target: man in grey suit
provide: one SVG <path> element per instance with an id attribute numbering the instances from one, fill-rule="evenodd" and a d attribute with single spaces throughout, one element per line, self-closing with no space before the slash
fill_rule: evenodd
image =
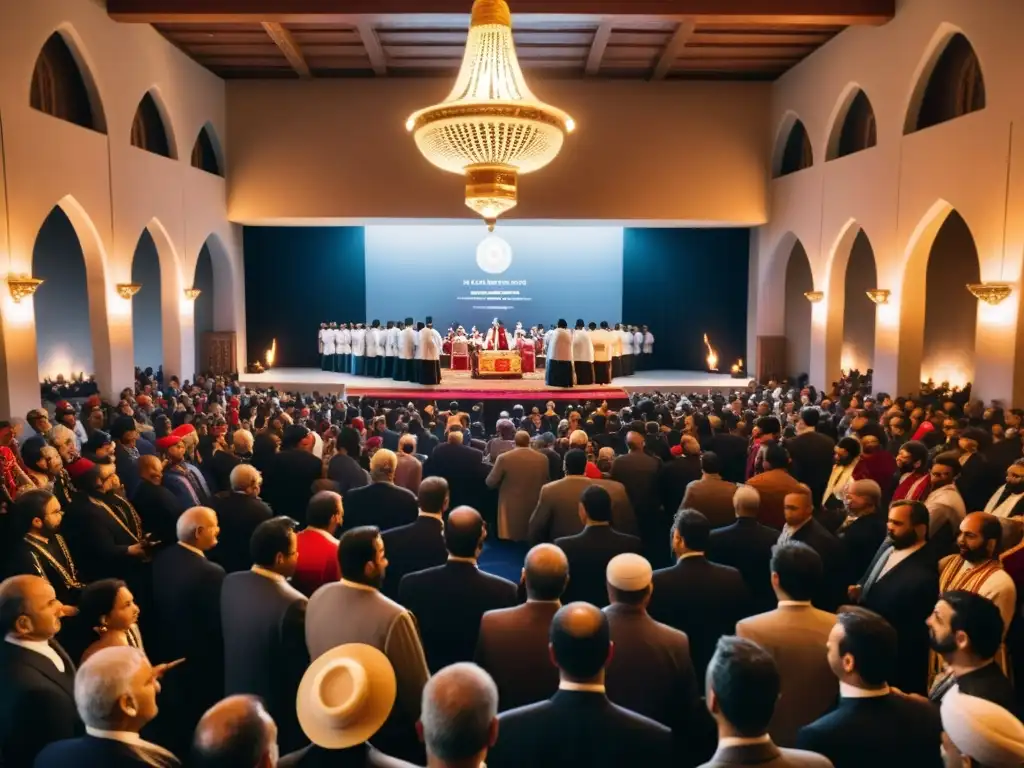
<path id="1" fill-rule="evenodd" d="M 592 485 L 598 485 L 607 491 L 612 501 L 611 526 L 621 533 L 631 535 L 637 532 L 636 520 L 626 490 L 622 484 L 613 480 L 598 480 L 585 477 L 587 458 L 584 450 L 574 449 L 567 452 L 564 459 L 565 477 L 546 484 L 542 488 L 536 507 L 529 521 L 529 541 L 533 544 L 552 541 L 580 533 L 585 528 L 578 511 L 583 492 Z"/>
<path id="2" fill-rule="evenodd" d="M 610 478 L 623 484 L 633 507 L 647 556 L 655 567 L 668 566 L 670 560 L 665 542 L 671 523 L 671 517 L 677 510 L 662 511 L 659 490 L 659 477 L 663 462 L 644 452 L 645 438 L 640 432 L 630 431 L 626 437 L 628 453 L 615 459 Z"/>
<path id="3" fill-rule="evenodd" d="M 721 476 L 721 462 L 714 452 L 705 452 L 701 457 L 702 478 L 692 482 L 687 487 L 682 502 L 683 507 L 693 509 L 702 513 L 707 517 L 712 529 L 721 528 L 732 524 L 736 519 L 733 502 L 737 487 L 734 483 L 723 480 Z"/>
<path id="4" fill-rule="evenodd" d="M 736 635 L 757 642 L 774 657 L 781 679 L 781 693 L 769 728 L 773 741 L 780 746 L 795 746 L 798 729 L 816 720 L 835 706 L 838 695 L 838 685 L 828 663 L 824 650 L 836 618 L 834 614 L 816 609 L 811 604 L 811 596 L 823 577 L 823 566 L 819 554 L 808 545 L 798 542 L 790 542 L 776 546 L 771 562 L 771 583 L 778 600 L 778 609 L 742 620 L 737 624 Z"/>
<path id="5" fill-rule="evenodd" d="M 499 489 L 498 512 L 498 538 L 507 540 L 528 541 L 528 530 L 531 514 L 537 505 L 542 489 L 549 479 L 549 467 L 547 457 L 529 447 L 530 437 L 527 431 L 517 431 L 515 435 L 515 448 L 497 456 L 494 465 L 486 479 L 487 487 Z"/>
<path id="6" fill-rule="evenodd" d="M 706 704 L 716 722 L 718 730 L 718 748 L 711 760 L 700 768 L 735 768 L 755 765 L 761 768 L 834 768 L 829 760 L 813 752 L 776 747 L 767 731 L 780 690 L 779 672 L 771 654 L 752 641 L 736 637 L 722 637 L 708 668 L 706 683 Z"/>
<path id="7" fill-rule="evenodd" d="M 388 754 L 415 762 L 423 760 L 422 751 L 415 733 L 415 723 L 419 717 L 422 692 L 429 675 L 415 620 L 410 612 L 381 593 L 380 589 L 388 563 L 379 529 L 373 526 L 363 526 L 346 532 L 340 539 L 338 553 L 342 581 L 325 585 L 317 590 L 310 599 L 306 615 L 306 639 L 311 661 L 329 650 L 345 643 L 365 643 L 385 653 L 395 672 L 397 687 L 396 700 L 390 716 L 377 735 L 376 746 Z"/>

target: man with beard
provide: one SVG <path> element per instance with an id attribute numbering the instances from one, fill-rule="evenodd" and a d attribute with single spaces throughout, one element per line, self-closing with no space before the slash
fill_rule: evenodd
<path id="1" fill-rule="evenodd" d="M 984 511 L 1000 518 L 1015 518 L 1024 515 L 1024 459 L 1017 459 L 1007 470 L 1005 484 L 994 493 L 986 505 Z"/>
<path id="2" fill-rule="evenodd" d="M 886 535 L 886 515 L 879 510 L 883 509 L 881 490 L 873 480 L 857 480 L 849 486 L 845 500 L 847 516 L 836 533 L 845 550 L 847 566 L 847 584 L 855 582 L 866 570 Z"/>
<path id="3" fill-rule="evenodd" d="M 956 548 L 956 539 L 960 524 L 967 513 L 966 505 L 955 483 L 961 467 L 957 453 L 945 452 L 935 457 L 930 472 L 930 481 L 931 489 L 925 501 L 930 516 L 929 531 L 930 545 L 936 557 L 943 557 L 954 552 Z"/>
<path id="4" fill-rule="evenodd" d="M 8 575 L 28 574 L 40 576 L 52 585 L 59 601 L 66 605 L 77 605 L 79 596 L 84 585 L 79 580 L 75 563 L 60 530 L 63 514 L 58 500 L 47 490 L 37 489 L 24 492 L 17 498 L 9 512 L 14 535 L 22 537 L 13 548 Z"/>
<path id="5" fill-rule="evenodd" d="M 898 452 L 896 460 L 897 468 L 900 474 L 896 489 L 893 495 L 893 501 L 905 500 L 922 501 L 926 498 L 930 490 L 930 477 L 926 467 L 928 458 L 928 451 L 924 443 L 917 441 L 908 441 L 901 446 Z"/>
<path id="6" fill-rule="evenodd" d="M 929 692 L 929 700 L 938 705 L 953 686 L 958 686 L 961 693 L 985 699 L 1016 713 L 1018 708 L 1013 685 L 1001 671 L 995 659 L 1002 642 L 1004 626 L 998 609 L 992 601 L 975 593 L 964 591 L 951 591 L 942 594 L 927 622 L 932 650 L 945 662 L 945 668 L 935 679 Z"/>
<path id="7" fill-rule="evenodd" d="M 900 638 L 896 668 L 890 682 L 904 692 L 924 694 L 927 689 L 928 669 L 928 632 L 925 622 L 933 609 L 936 595 L 939 591 L 935 557 L 928 545 L 929 512 L 923 503 L 914 501 L 899 501 L 890 506 L 887 525 L 887 546 L 882 546 L 858 583 L 849 587 L 848 596 L 851 601 L 879 614 L 891 624 Z"/>
<path id="8" fill-rule="evenodd" d="M 874 426 L 880 432 L 877 425 L 869 425 L 860 434 L 861 454 L 856 471 L 857 479 L 869 479 L 875 481 L 880 487 L 883 503 L 887 503 L 893 492 L 897 466 L 894 456 L 883 448 L 880 437 L 869 429 Z"/>
<path id="9" fill-rule="evenodd" d="M 857 479 L 867 478 L 860 467 L 861 445 L 855 437 L 844 437 L 837 442 L 834 451 L 834 465 L 822 498 L 822 519 L 829 531 L 834 531 L 842 521 L 845 494 L 849 485 Z"/>
<path id="10" fill-rule="evenodd" d="M 21 448 L 22 459 L 25 466 L 27 475 L 35 488 L 53 491 L 56 481 L 61 475 L 63 464 L 56 449 L 49 445 L 40 436 L 28 439 Z"/>

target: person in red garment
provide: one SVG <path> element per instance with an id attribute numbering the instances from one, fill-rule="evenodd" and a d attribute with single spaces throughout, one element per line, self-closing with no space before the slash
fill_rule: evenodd
<path id="1" fill-rule="evenodd" d="M 485 343 L 485 350 L 509 350 L 510 346 L 508 336 L 502 321 L 496 318 L 488 332 Z"/>

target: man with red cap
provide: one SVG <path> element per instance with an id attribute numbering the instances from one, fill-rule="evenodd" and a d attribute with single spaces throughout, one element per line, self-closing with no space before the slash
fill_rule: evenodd
<path id="1" fill-rule="evenodd" d="M 186 426 L 194 431 L 191 425 L 183 425 L 164 437 L 157 439 L 157 445 L 160 455 L 168 461 L 163 474 L 163 485 L 173 493 L 183 511 L 194 506 L 208 506 L 210 497 L 205 481 L 197 482 L 196 476 L 202 477 L 200 471 L 185 460 L 186 447 L 183 435 Z"/>

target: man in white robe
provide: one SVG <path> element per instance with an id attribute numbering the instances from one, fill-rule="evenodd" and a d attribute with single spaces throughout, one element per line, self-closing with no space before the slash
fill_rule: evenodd
<path id="1" fill-rule="evenodd" d="M 379 364 L 383 362 L 383 349 L 381 349 L 380 320 L 373 320 L 370 327 L 366 330 L 365 355 L 365 375 L 369 377 L 379 377 Z"/>
<path id="2" fill-rule="evenodd" d="M 328 328 L 327 323 L 321 322 L 318 334 L 318 351 L 320 355 L 321 363 L 321 369 L 326 371 L 330 369 L 329 366 L 331 361 L 325 353 L 325 339 Z"/>
<path id="3" fill-rule="evenodd" d="M 593 362 L 594 374 L 594 383 L 599 384 L 610 384 L 612 379 L 612 364 L 613 338 L 606 321 L 602 321 L 599 330 L 592 321 L 589 331 L 594 352 Z"/>
<path id="4" fill-rule="evenodd" d="M 351 332 L 352 344 L 352 350 L 353 360 L 351 373 L 355 375 L 365 375 L 365 364 L 366 340 L 367 332 L 362 323 L 356 323 L 355 329 Z"/>
<path id="5" fill-rule="evenodd" d="M 351 343 L 351 323 L 341 323 L 338 330 L 336 340 L 336 359 L 337 363 L 335 367 L 336 371 L 347 373 L 351 371 L 352 348 Z"/>
<path id="6" fill-rule="evenodd" d="M 572 334 L 573 342 L 572 347 L 573 365 L 576 385 L 589 386 L 594 384 L 594 349 L 592 340 L 582 319 L 577 319 L 576 327 Z"/>
<path id="7" fill-rule="evenodd" d="M 420 361 L 420 371 L 419 382 L 424 385 L 440 385 L 441 375 L 440 358 L 443 340 L 439 332 L 432 327 L 432 317 L 426 317 L 426 326 L 419 331 L 419 349 L 417 355 Z"/>
<path id="8" fill-rule="evenodd" d="M 546 385 L 569 388 L 573 387 L 573 340 L 572 335 L 567 326 L 567 320 L 559 319 L 556 329 L 551 331 L 546 340 Z"/>
<path id="9" fill-rule="evenodd" d="M 410 317 L 400 324 L 400 329 L 398 337 L 397 356 L 394 378 L 397 381 L 416 381 L 418 377 L 415 362 L 417 333 L 414 327 L 414 320 Z"/>
<path id="10" fill-rule="evenodd" d="M 333 371 L 336 352 L 336 323 L 332 322 L 322 333 L 323 354 L 322 361 L 322 370 L 329 371 Z"/>

